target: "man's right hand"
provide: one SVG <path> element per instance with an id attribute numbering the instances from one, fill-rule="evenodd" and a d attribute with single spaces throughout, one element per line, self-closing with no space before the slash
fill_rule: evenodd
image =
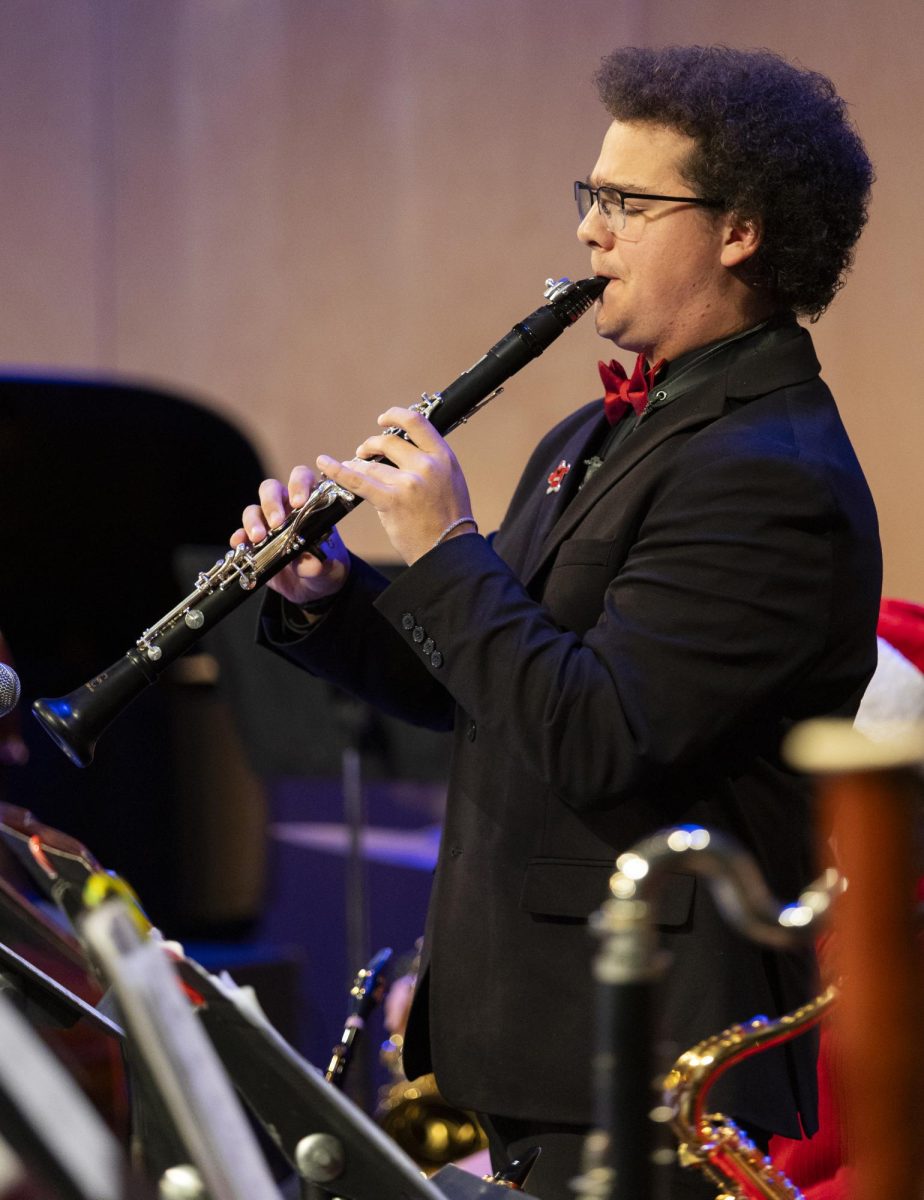
<path id="1" fill-rule="evenodd" d="M 294 560 L 268 581 L 268 586 L 296 605 L 308 604 L 334 594 L 342 588 L 348 576 L 350 562 L 348 552 L 334 527 L 320 545 L 325 556 L 324 561 L 307 552 Z M 233 548 L 245 543 L 256 544 L 265 538 L 268 532 L 278 528 L 292 510 L 301 507 L 316 486 L 316 474 L 306 466 L 297 466 L 291 472 L 287 486 L 277 479 L 266 479 L 259 487 L 259 504 L 247 506 L 242 515 L 242 527 L 233 534 L 229 542 Z"/>

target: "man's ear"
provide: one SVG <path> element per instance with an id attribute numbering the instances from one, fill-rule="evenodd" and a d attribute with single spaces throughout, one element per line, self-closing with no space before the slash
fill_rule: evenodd
<path id="1" fill-rule="evenodd" d="M 755 254 L 762 241 L 762 225 L 759 218 L 742 218 L 735 214 L 730 214 L 725 227 L 725 239 L 721 254 L 721 263 L 728 268 L 741 267 Z"/>

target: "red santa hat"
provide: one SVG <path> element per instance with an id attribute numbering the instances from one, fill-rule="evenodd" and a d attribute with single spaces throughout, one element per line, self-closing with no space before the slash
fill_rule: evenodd
<path id="1" fill-rule="evenodd" d="M 878 661 L 875 673 L 862 700 L 856 720 L 857 727 L 871 736 L 875 736 L 875 727 L 885 722 L 924 720 L 924 607 L 909 601 L 885 598 L 881 601 L 878 627 Z"/>
<path id="2" fill-rule="evenodd" d="M 916 666 L 919 671 L 924 672 L 924 606 L 908 601 L 896 599 L 885 598 L 881 601 L 879 621 L 877 628 L 878 635 L 900 653 L 907 660 Z"/>

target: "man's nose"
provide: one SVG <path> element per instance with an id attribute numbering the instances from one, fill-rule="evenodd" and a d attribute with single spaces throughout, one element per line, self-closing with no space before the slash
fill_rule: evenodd
<path id="1" fill-rule="evenodd" d="M 581 221 L 577 229 L 577 237 L 585 246 L 606 249 L 611 248 L 614 243 L 614 235 L 609 231 L 597 205 L 593 204 L 587 214 Z"/>

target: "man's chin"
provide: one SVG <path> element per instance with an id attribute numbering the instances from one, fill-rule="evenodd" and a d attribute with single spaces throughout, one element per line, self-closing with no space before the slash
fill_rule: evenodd
<path id="1" fill-rule="evenodd" d="M 595 313 L 595 326 L 597 334 L 601 337 L 611 341 L 621 346 L 620 338 L 625 332 L 623 324 L 613 319 L 612 315 L 607 315 L 601 307 Z"/>
<path id="2" fill-rule="evenodd" d="M 614 309 L 612 301 L 607 295 L 612 283 L 601 298 L 594 303 L 594 318 L 596 331 L 599 336 L 618 343 L 619 336 L 625 332 L 626 321 Z"/>

